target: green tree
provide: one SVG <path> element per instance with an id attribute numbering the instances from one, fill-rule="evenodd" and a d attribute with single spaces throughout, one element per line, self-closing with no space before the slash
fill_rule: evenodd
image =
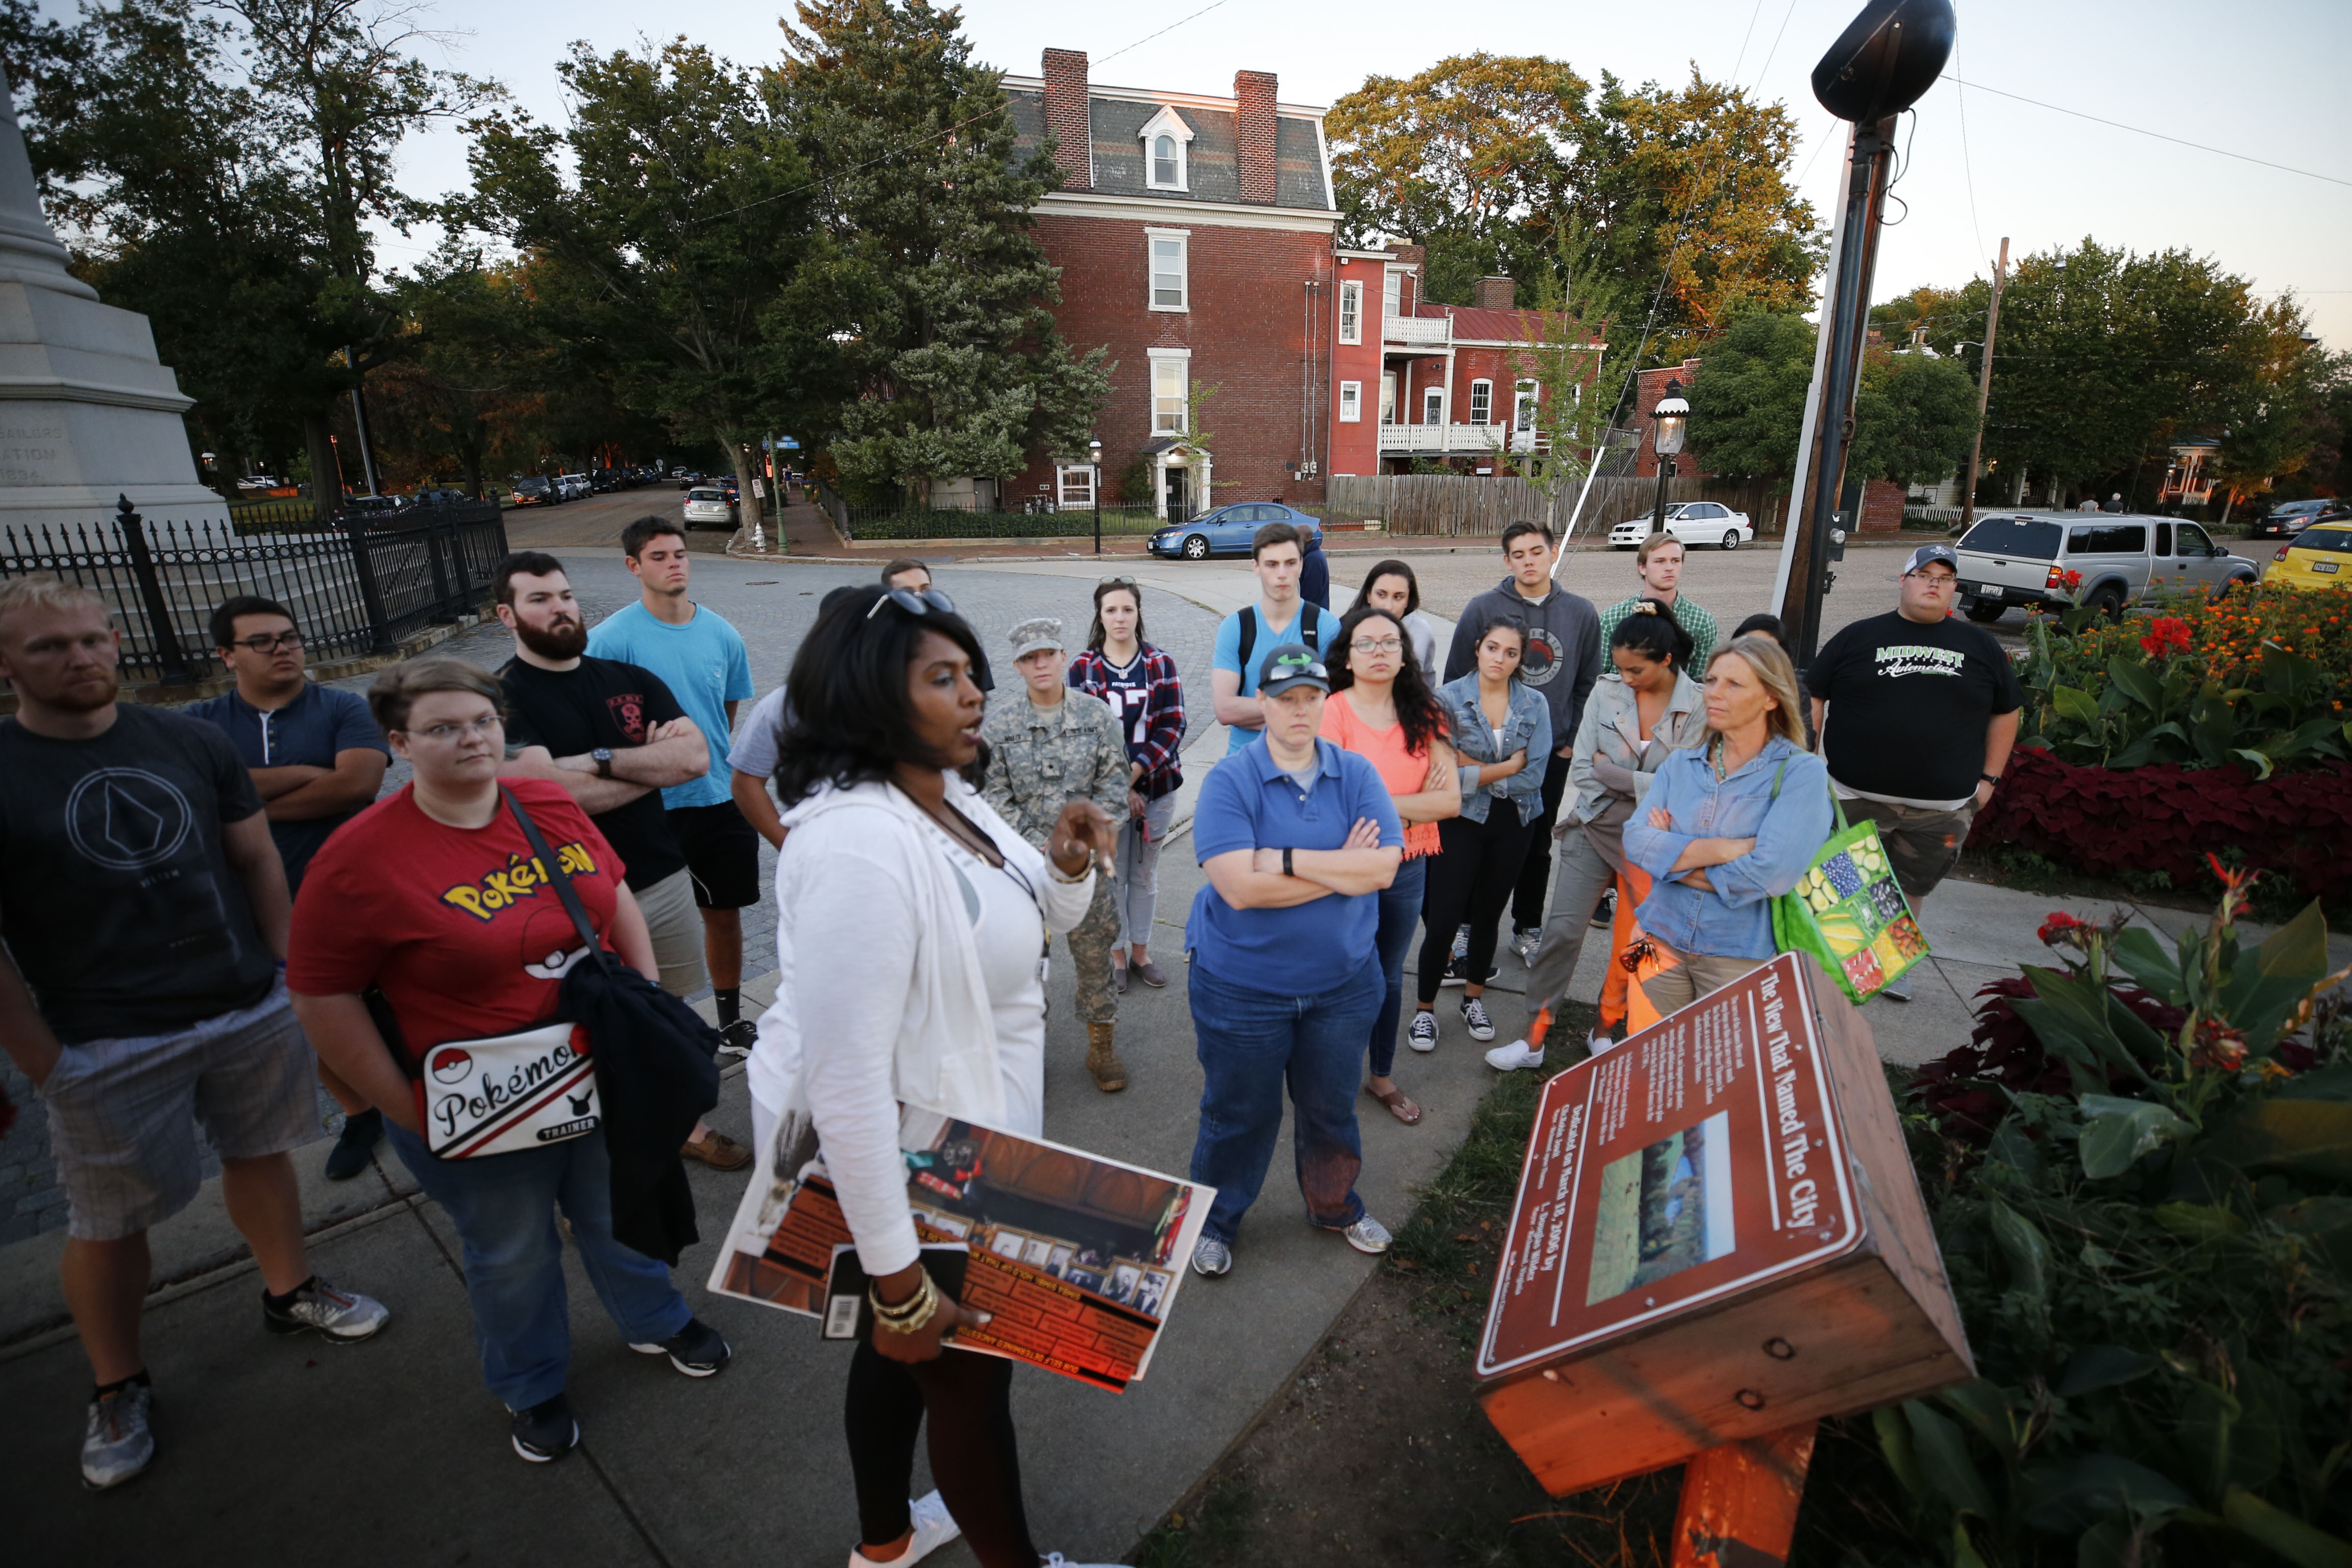
<path id="1" fill-rule="evenodd" d="M 1965 458 L 1976 428 L 1976 381 L 1957 361 L 1920 353 L 1878 351 L 1867 353 L 1856 398 L 1853 438 L 1847 456 L 1846 479 L 1887 479 L 1903 485 L 1937 483 L 1952 474 Z"/>
<path id="2" fill-rule="evenodd" d="M 661 419 L 683 444 L 715 439 L 730 455 L 747 527 L 754 510 L 751 444 L 795 406 L 795 360 L 777 350 L 778 308 L 812 249 L 810 174 L 752 73 L 679 37 L 659 47 L 599 57 L 580 43 L 557 69 L 572 104 L 571 127 L 559 132 L 517 111 L 490 114 L 473 124 L 473 194 L 453 215 L 509 242 L 530 258 L 533 305 L 553 343 L 551 369 L 561 375 L 609 380 L 623 405 Z"/>
<path id="3" fill-rule="evenodd" d="M 1448 58 L 1409 79 L 1376 76 L 1335 103 L 1327 121 L 1344 239 L 1360 245 L 1381 237 L 1425 246 L 1428 298 L 1462 304 L 1475 278 L 1498 269 L 1516 278 L 1528 296 L 1564 265 L 1554 237 L 1569 226 L 1590 237 L 1594 260 L 1643 319 L 1664 283 L 1652 357 L 1672 358 L 1737 310 L 1802 310 L 1822 253 L 1813 212 L 1789 183 L 1798 124 L 1785 109 L 1696 76 L 1676 91 L 1649 82 L 1633 89 L 1604 71 L 1597 91 L 1568 65 L 1543 58 L 1479 55 Z"/>
<path id="4" fill-rule="evenodd" d="M 1031 233 L 1030 209 L 1059 176 L 1045 151 L 1020 159 L 999 73 L 973 64 L 957 14 L 918 0 L 816 0 L 798 5 L 798 26 L 785 25 L 789 52 L 770 81 L 771 97 L 810 168 L 824 241 L 774 315 L 779 331 L 837 400 L 821 420 L 834 463 L 851 484 L 903 486 L 922 500 L 931 479 L 1013 475 L 1040 445 L 1066 457 L 1082 452 L 1109 385 L 1102 350 L 1076 357 L 1059 335 L 1049 307 L 1059 300 L 1058 276 Z M 839 331 L 813 332 L 811 322 L 838 323 Z"/>
<path id="5" fill-rule="evenodd" d="M 1721 474 L 1771 479 L 1775 493 L 1783 493 L 1792 479 L 1817 341 L 1817 327 L 1795 313 L 1752 312 L 1737 316 L 1710 345 L 1687 393 L 1696 447 L 1708 468 Z"/>

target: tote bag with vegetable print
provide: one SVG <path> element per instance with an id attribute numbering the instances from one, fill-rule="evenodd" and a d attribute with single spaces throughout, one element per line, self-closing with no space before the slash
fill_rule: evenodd
<path id="1" fill-rule="evenodd" d="M 1816 854 L 1792 890 L 1771 900 L 1775 948 L 1781 952 L 1807 952 L 1815 958 L 1856 1004 L 1866 1002 L 1927 955 L 1927 942 L 1894 875 L 1874 822 L 1850 825 L 1832 790 L 1835 831 Z"/>

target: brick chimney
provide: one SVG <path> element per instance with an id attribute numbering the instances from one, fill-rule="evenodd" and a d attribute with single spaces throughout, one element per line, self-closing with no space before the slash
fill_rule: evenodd
<path id="1" fill-rule="evenodd" d="M 1063 173 L 1062 189 L 1087 189 L 1093 184 L 1091 132 L 1088 97 L 1088 55 L 1083 51 L 1047 48 L 1043 51 L 1043 68 L 1045 130 L 1055 142 L 1054 158 Z"/>
<path id="2" fill-rule="evenodd" d="M 1237 71 L 1233 87 L 1236 102 L 1236 157 L 1242 201 L 1271 205 L 1277 200 L 1276 110 L 1276 76 L 1272 72 Z"/>
<path id="3" fill-rule="evenodd" d="M 1483 310 L 1516 310 L 1516 281 L 1507 276 L 1490 276 L 1478 279 L 1474 287 L 1474 306 Z"/>

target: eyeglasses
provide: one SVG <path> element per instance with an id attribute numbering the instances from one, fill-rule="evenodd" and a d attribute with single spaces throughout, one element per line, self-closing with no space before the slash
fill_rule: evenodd
<path id="1" fill-rule="evenodd" d="M 1374 640 L 1359 639 L 1351 641 L 1349 647 L 1352 651 L 1363 653 L 1400 653 L 1404 646 L 1400 638 L 1390 637 Z"/>
<path id="2" fill-rule="evenodd" d="M 1098 586 L 1120 586 L 1132 588 L 1138 586 L 1138 580 L 1130 575 L 1117 574 L 1101 577 L 1098 581 Z"/>
<path id="3" fill-rule="evenodd" d="M 283 649 L 300 650 L 305 645 L 304 636 L 298 631 L 291 630 L 274 635 L 259 635 L 236 641 L 234 645 L 257 653 L 269 653 Z"/>
<path id="4" fill-rule="evenodd" d="M 450 743 L 468 734 L 478 734 L 488 737 L 502 731 L 503 717 L 492 711 L 473 721 L 438 724 L 420 731 L 404 731 L 415 736 L 421 736 L 437 744 Z"/>
<path id="5" fill-rule="evenodd" d="M 870 607 L 864 618 L 869 622 L 885 603 L 894 604 L 909 615 L 920 617 L 932 614 L 953 615 L 956 609 L 952 600 L 945 592 L 933 588 L 916 590 L 890 586 Z"/>

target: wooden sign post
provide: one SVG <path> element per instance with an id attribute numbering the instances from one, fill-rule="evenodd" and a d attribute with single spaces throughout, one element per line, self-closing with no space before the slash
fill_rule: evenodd
<path id="1" fill-rule="evenodd" d="M 1675 1563 L 1761 1565 L 1785 1558 L 1817 1420 L 1905 1399 L 1973 1376 L 1973 1363 L 1866 1023 L 1809 958 L 1786 954 L 1548 1082 L 1536 1120 L 1475 1367 L 1483 1408 L 1554 1496 L 1688 1460 Z"/>

